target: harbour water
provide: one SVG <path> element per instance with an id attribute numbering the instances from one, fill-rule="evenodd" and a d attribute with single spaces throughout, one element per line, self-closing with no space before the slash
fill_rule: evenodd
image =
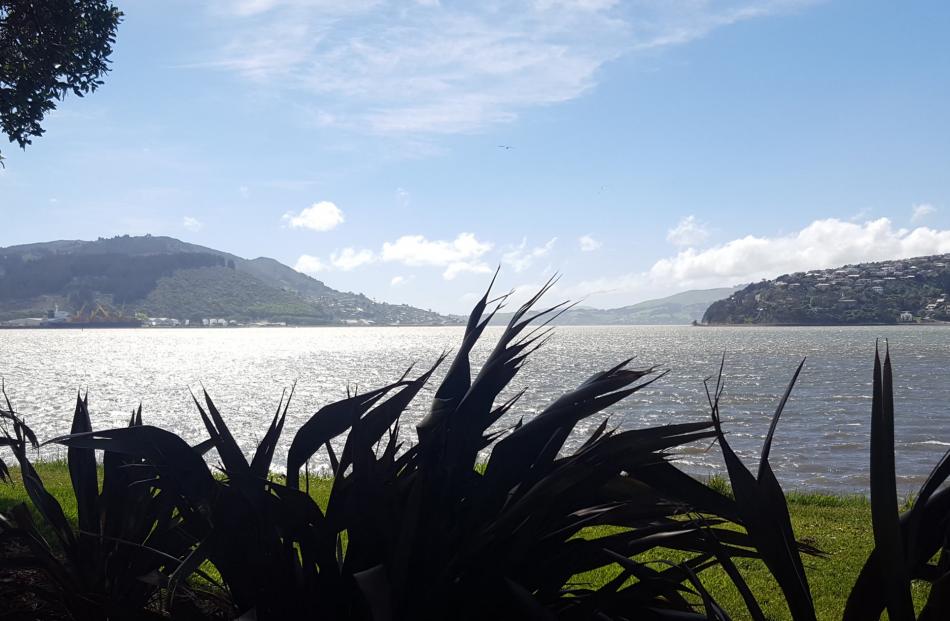
<path id="1" fill-rule="evenodd" d="M 531 417 L 568 388 L 628 357 L 635 356 L 634 366 L 658 366 L 671 372 L 656 384 L 610 409 L 611 421 L 624 428 L 706 419 L 708 412 L 702 379 L 717 372 L 721 353 L 726 352 L 723 418 L 731 443 L 750 464 L 756 459 L 773 410 L 800 359 L 808 359 L 779 427 L 771 456 L 773 467 L 786 488 L 865 493 L 867 489 L 871 373 L 875 339 L 888 339 L 895 368 L 897 466 L 901 493 L 913 492 L 950 444 L 950 329 L 942 327 L 696 328 L 684 326 L 632 326 L 628 327 L 561 327 L 514 381 L 511 388 L 528 390 L 511 417 Z M 409 364 L 428 365 L 443 351 L 458 347 L 462 328 L 384 328 L 145 329 L 69 331 L 30 330 L 0 331 L 0 372 L 11 400 L 42 440 L 68 432 L 76 391 L 87 390 L 95 428 L 124 425 L 132 409 L 142 403 L 145 422 L 177 432 L 193 443 L 207 437 L 188 391 L 206 388 L 246 451 L 250 453 L 262 436 L 284 388 L 297 385 L 275 466 L 281 466 L 291 435 L 318 407 L 345 396 L 347 387 L 367 390 L 398 378 Z M 721 471 L 721 456 L 716 446 L 706 443 L 675 450 L 676 460 L 686 471 L 705 476 Z M 403 420 L 405 438 L 414 438 L 414 425 L 424 413 L 435 386 L 434 381 Z M 486 356 L 501 329 L 491 327 L 473 356 L 476 365 Z M 597 416 L 580 425 L 568 448 L 576 446 L 603 418 Z M 56 456 L 56 448 L 46 448 L 41 456 Z M 326 455 L 315 457 L 318 467 Z"/>

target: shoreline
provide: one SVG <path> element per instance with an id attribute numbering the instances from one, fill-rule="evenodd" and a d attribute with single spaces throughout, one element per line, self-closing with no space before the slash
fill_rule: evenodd
<path id="1" fill-rule="evenodd" d="M 786 327 L 804 327 L 808 328 L 833 327 L 943 327 L 950 326 L 950 322 L 935 322 L 882 323 L 831 323 L 819 324 L 797 323 L 765 323 L 703 324 L 699 323 L 695 324 L 687 324 L 692 327 L 703 328 L 740 328 L 773 327 L 777 328 Z"/>
<path id="2" fill-rule="evenodd" d="M 205 329 L 218 330 L 260 328 L 273 329 L 288 328 L 292 329 L 307 328 L 353 328 L 357 329 L 374 328 L 457 328 L 464 327 L 465 323 L 429 324 L 320 324 L 274 325 L 206 326 L 99 326 L 94 325 L 45 327 L 39 326 L 0 326 L 0 331 L 80 331 L 88 329 L 98 331 L 119 330 L 123 331 L 136 330 L 190 330 Z M 933 322 L 915 323 L 847 323 L 821 324 L 761 323 L 721 324 L 555 324 L 551 327 L 560 328 L 622 328 L 629 327 L 644 328 L 648 327 L 661 328 L 681 327 L 698 328 L 798 328 L 887 327 L 929 328 L 950 326 L 950 322 Z M 502 324 L 495 324 L 488 327 L 502 327 Z"/>
<path id="3" fill-rule="evenodd" d="M 841 492 L 817 489 L 811 490 L 800 486 L 783 490 L 789 504 L 818 507 L 870 506 L 870 492 L 863 494 L 855 491 Z M 4 502 L 10 502 L 16 500 L 29 502 L 22 485 L 21 469 L 14 459 L 10 461 L 9 466 L 12 482 L 0 482 L 0 511 Z M 59 456 L 50 459 L 41 459 L 31 458 L 31 463 L 40 473 L 63 479 L 67 483 L 70 477 L 67 460 L 63 457 Z M 690 477 L 727 496 L 733 496 L 728 481 L 724 476 L 716 474 L 708 476 L 693 473 L 683 470 Z M 310 473 L 310 483 L 322 488 L 332 486 L 334 477 Z M 915 496 L 917 488 L 912 493 L 897 496 L 902 507 L 907 508 Z M 268 476 L 282 478 L 286 474 L 281 470 L 272 470 Z M 97 471 L 101 477 L 103 463 L 97 459 Z"/>
<path id="4" fill-rule="evenodd" d="M 442 327 L 464 327 L 464 323 L 450 324 L 410 324 L 380 324 L 360 325 L 338 324 L 325 324 L 275 325 L 202 326 L 97 326 L 91 325 L 62 327 L 22 326 L 0 326 L 0 330 L 27 330 L 56 332 L 61 331 L 80 331 L 88 329 L 97 331 L 118 330 L 126 331 L 131 330 L 195 330 L 199 329 L 220 330 L 258 328 L 274 329 L 287 328 L 368 328 L 429 327 L 437 328 Z"/>

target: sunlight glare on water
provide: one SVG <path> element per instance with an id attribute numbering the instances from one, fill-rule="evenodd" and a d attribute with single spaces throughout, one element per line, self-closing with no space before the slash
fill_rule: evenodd
<path id="1" fill-rule="evenodd" d="M 866 492 L 872 356 L 876 337 L 888 338 L 895 364 L 897 463 L 901 493 L 911 492 L 950 445 L 950 383 L 950 330 L 937 327 L 698 328 L 683 326 L 634 326 L 630 327 L 559 327 L 549 343 L 533 357 L 505 395 L 525 387 L 528 391 L 505 423 L 534 415 L 563 392 L 627 357 L 635 356 L 634 366 L 657 365 L 672 371 L 656 384 L 610 409 L 612 421 L 624 428 L 706 419 L 708 412 L 702 379 L 717 372 L 722 351 L 726 352 L 723 418 L 732 444 L 750 465 L 757 457 L 770 415 L 801 357 L 809 358 L 779 426 L 771 461 L 785 487 Z M 177 329 L 101 330 L 0 330 L 0 370 L 12 402 L 43 440 L 68 432 L 76 391 L 87 389 L 95 429 L 124 425 L 132 409 L 142 402 L 144 422 L 175 431 L 193 444 L 207 437 L 189 393 L 205 386 L 248 455 L 264 433 L 283 390 L 297 384 L 275 466 L 281 467 L 293 432 L 319 407 L 346 396 L 347 386 L 364 391 L 394 380 L 414 361 L 419 371 L 460 342 L 463 328 L 393 328 Z M 708 475 L 719 471 L 720 453 L 707 443 L 676 450 L 679 465 L 694 474 Z M 414 425 L 424 413 L 436 383 L 418 397 L 402 426 L 403 440 L 414 440 Z M 490 328 L 473 356 L 477 366 L 486 356 L 501 328 Z M 584 420 L 568 446 L 576 446 L 602 419 Z"/>

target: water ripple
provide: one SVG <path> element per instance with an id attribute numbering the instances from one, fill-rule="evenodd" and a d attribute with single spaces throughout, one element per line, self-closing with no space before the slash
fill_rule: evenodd
<path id="1" fill-rule="evenodd" d="M 562 392 L 632 354 L 643 366 L 659 360 L 672 371 L 666 378 L 610 409 L 611 422 L 624 428 L 706 419 L 708 412 L 702 381 L 718 370 L 720 356 L 726 351 L 723 420 L 731 442 L 744 459 L 756 461 L 770 416 L 799 360 L 809 358 L 778 430 L 771 462 L 780 479 L 791 488 L 812 487 L 829 491 L 866 492 L 871 366 L 875 338 L 888 337 L 895 366 L 897 461 L 902 494 L 914 490 L 950 444 L 950 383 L 945 381 L 950 365 L 950 329 L 915 327 L 738 328 L 638 327 L 564 327 L 526 366 L 503 398 L 524 387 L 529 389 L 504 424 L 535 415 Z M 286 428 L 292 432 L 321 406 L 345 396 L 347 386 L 368 389 L 396 379 L 410 363 L 429 364 L 444 350 L 458 347 L 461 328 L 291 328 L 285 329 L 225 329 L 74 331 L 0 331 L 0 373 L 16 406 L 43 439 L 67 432 L 76 391 L 88 389 L 94 426 L 101 428 L 124 424 L 130 411 L 141 402 L 146 420 L 197 442 L 206 435 L 188 393 L 205 385 L 245 450 L 251 452 L 263 434 L 283 389 L 298 382 Z M 700 476 L 721 472 L 719 449 L 705 444 L 677 449 L 677 463 Z M 424 391 L 403 421 L 403 437 L 410 440 L 432 391 Z M 486 357 L 499 330 L 492 327 L 474 354 L 476 364 Z M 584 425 L 568 445 L 574 447 L 600 422 L 599 418 Z M 275 457 L 282 465 L 291 433 L 287 433 Z"/>

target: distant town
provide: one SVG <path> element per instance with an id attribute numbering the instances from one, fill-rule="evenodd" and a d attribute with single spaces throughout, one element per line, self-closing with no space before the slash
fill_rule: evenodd
<path id="1" fill-rule="evenodd" d="M 242 321 L 220 317 L 208 317 L 197 319 L 182 319 L 171 317 L 150 317 L 142 313 L 137 313 L 133 316 L 125 316 L 100 304 L 90 313 L 72 313 L 62 310 L 57 306 L 47 311 L 45 316 L 20 318 L 0 322 L 0 328 L 108 328 L 125 327 L 170 328 L 209 327 L 216 328 L 239 327 L 288 327 L 287 321 L 278 321 L 256 320 Z M 395 325 L 411 325 L 412 313 L 407 313 L 405 319 L 411 320 L 401 324 L 398 316 L 393 323 L 379 324 L 372 319 L 339 319 L 336 325 L 351 326 Z"/>
<path id="2" fill-rule="evenodd" d="M 950 308 L 947 303 L 950 286 L 950 254 L 909 259 L 849 265 L 837 268 L 788 274 L 771 281 L 755 283 L 710 306 L 702 321 L 708 324 L 762 323 L 776 324 L 931 323 L 950 321 Z"/>

